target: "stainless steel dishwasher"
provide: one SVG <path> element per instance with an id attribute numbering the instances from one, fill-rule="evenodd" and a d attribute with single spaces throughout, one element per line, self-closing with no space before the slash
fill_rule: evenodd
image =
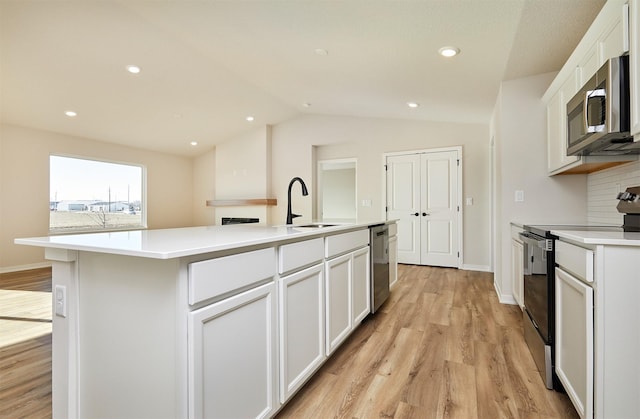
<path id="1" fill-rule="evenodd" d="M 371 313 L 375 313 L 388 297 L 390 293 L 389 288 L 389 265 L 388 244 L 389 240 L 388 225 L 382 225 L 370 226 L 370 240 L 371 290 Z"/>

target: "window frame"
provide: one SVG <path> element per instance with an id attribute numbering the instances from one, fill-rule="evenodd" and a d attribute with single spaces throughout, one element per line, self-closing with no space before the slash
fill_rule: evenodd
<path id="1" fill-rule="evenodd" d="M 147 206 L 147 168 L 144 164 L 127 161 L 106 159 L 106 158 L 89 157 L 82 155 L 63 153 L 53 153 L 49 153 L 48 166 L 49 183 L 48 187 L 50 204 L 52 202 L 51 177 L 51 158 L 56 157 L 80 160 L 91 162 L 112 164 L 137 167 L 141 169 L 141 177 L 140 181 L 141 185 L 140 196 L 141 210 L 140 217 L 141 215 L 140 224 L 135 226 L 97 228 L 79 228 L 57 229 L 52 229 L 51 222 L 51 212 L 53 211 L 50 206 L 48 226 L 49 235 L 60 235 L 84 233 L 91 233 L 110 232 L 125 231 L 144 230 L 148 228 L 147 219 L 147 215 L 148 211 Z"/>

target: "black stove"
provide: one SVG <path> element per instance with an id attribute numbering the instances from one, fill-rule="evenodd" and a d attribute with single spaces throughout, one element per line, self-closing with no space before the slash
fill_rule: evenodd
<path id="1" fill-rule="evenodd" d="M 623 232 L 624 230 L 623 226 L 615 225 L 570 225 L 566 224 L 554 225 L 548 224 L 550 225 L 525 225 L 524 230 L 545 238 L 556 238 L 551 233 L 552 230 L 561 230 L 584 231 L 600 231 Z"/>
<path id="2" fill-rule="evenodd" d="M 524 260 L 524 300 L 523 323 L 526 342 L 547 388 L 552 389 L 563 390 L 555 372 L 555 350 L 554 346 L 555 330 L 555 241 L 559 238 L 550 232 L 560 230 L 583 231 L 601 231 L 620 232 L 624 231 L 623 226 L 610 225 L 538 224 L 540 225 L 523 225 L 523 231 L 520 235 L 523 242 Z"/>

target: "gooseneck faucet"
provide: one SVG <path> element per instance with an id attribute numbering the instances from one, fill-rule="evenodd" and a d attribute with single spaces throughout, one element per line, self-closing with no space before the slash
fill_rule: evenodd
<path id="1" fill-rule="evenodd" d="M 297 181 L 300 182 L 302 189 L 302 195 L 307 197 L 308 193 L 307 188 L 303 180 L 299 177 L 294 177 L 290 182 L 288 188 L 288 196 L 287 211 L 287 215 L 286 224 L 292 224 L 292 220 L 297 217 L 301 217 L 301 214 L 292 214 L 291 203 L 291 192 L 293 184 Z"/>

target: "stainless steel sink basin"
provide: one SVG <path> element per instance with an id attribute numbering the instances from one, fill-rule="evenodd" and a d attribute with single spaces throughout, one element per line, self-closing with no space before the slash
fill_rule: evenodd
<path id="1" fill-rule="evenodd" d="M 292 225 L 292 227 L 297 228 L 319 228 L 332 227 L 337 225 L 335 224 L 315 223 L 311 223 L 313 224 L 296 225 Z"/>

